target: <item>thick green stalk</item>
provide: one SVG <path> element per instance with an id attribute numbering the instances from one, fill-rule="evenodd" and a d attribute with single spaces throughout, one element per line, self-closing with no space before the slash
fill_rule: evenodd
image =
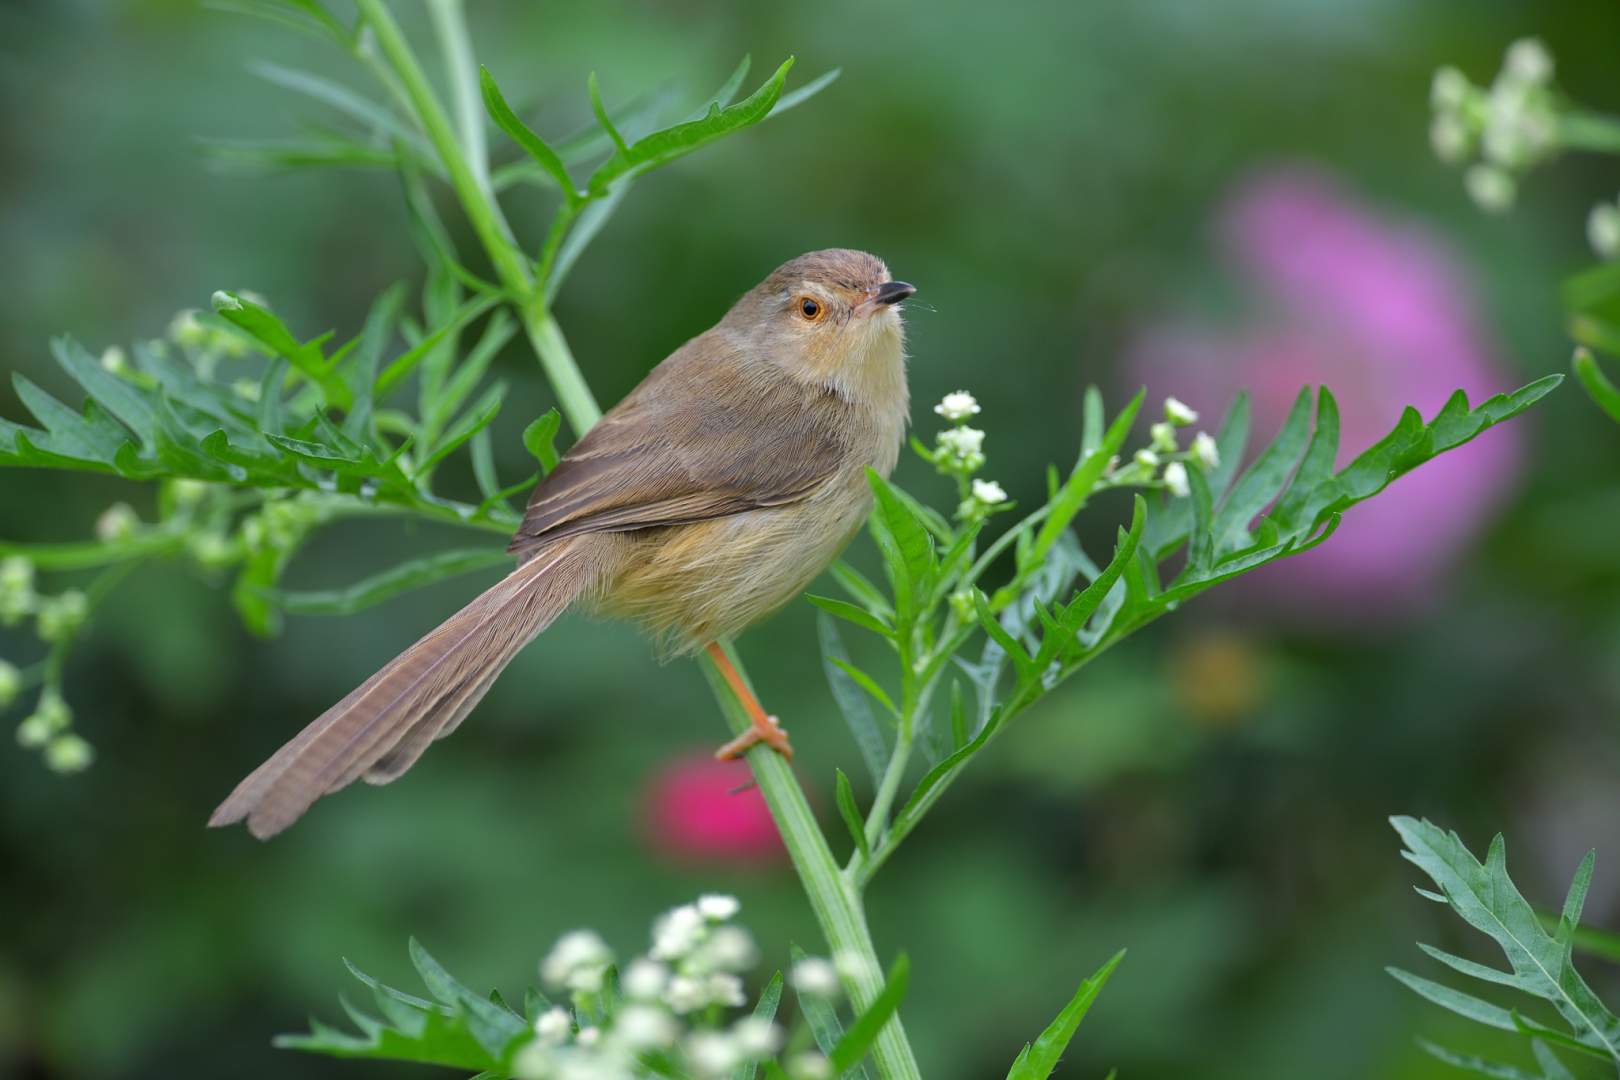
<path id="1" fill-rule="evenodd" d="M 851 1002 L 857 1011 L 866 1010 L 883 990 L 883 976 L 858 892 L 850 876 L 840 870 L 788 762 L 766 746 L 756 746 L 746 757 L 803 885 L 812 908 L 834 955 L 856 960 L 841 965 Z M 921 1080 L 918 1067 L 898 1015 L 881 1030 L 870 1051 L 884 1080 Z M 747 713 L 711 659 L 706 654 L 700 659 L 704 672 L 732 730 L 740 735 L 751 727 Z M 736 670 L 748 680 L 730 643 L 721 643 Z"/>

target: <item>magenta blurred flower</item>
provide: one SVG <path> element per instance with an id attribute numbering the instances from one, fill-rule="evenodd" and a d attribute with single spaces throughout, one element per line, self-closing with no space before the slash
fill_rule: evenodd
<path id="1" fill-rule="evenodd" d="M 668 763 L 650 781 L 643 802 L 643 833 L 655 853 L 683 862 L 775 863 L 785 852 L 760 790 L 750 785 L 752 773 L 743 761 L 718 761 L 707 755 L 693 755 Z"/>
<path id="2" fill-rule="evenodd" d="M 1213 426 L 1235 392 L 1248 388 L 1254 404 L 1253 446 L 1273 436 L 1302 384 L 1325 384 L 1334 392 L 1342 413 L 1339 466 L 1388 432 L 1408 403 L 1430 418 L 1455 389 L 1464 389 L 1474 404 L 1515 384 L 1497 360 L 1495 342 L 1479 313 L 1455 254 L 1437 236 L 1358 202 L 1330 177 L 1313 170 L 1288 167 L 1265 171 L 1242 184 L 1216 218 L 1223 252 L 1254 295 L 1256 314 L 1236 330 L 1187 318 L 1142 333 L 1127 352 L 1127 373 L 1149 387 L 1150 399 L 1173 394 L 1185 399 Z M 1350 511 L 1330 543 L 1257 574 L 1250 596 L 1260 593 L 1276 608 L 1308 608 L 1313 615 L 1343 620 L 1413 611 L 1433 600 L 1439 580 L 1513 487 L 1519 427 L 1507 424 L 1405 476 L 1379 497 Z"/>

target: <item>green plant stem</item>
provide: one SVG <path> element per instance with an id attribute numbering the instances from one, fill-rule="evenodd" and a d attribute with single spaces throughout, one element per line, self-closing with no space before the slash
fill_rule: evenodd
<path id="1" fill-rule="evenodd" d="M 495 201 L 468 162 L 446 116 L 402 32 L 381 0 L 357 0 L 360 13 L 376 34 L 380 48 L 400 78 L 405 93 L 445 166 L 460 202 L 504 286 L 517 297 L 526 334 L 556 392 L 561 410 L 576 434 L 582 436 L 600 418 L 600 410 Z M 747 757 L 832 952 L 857 959 L 845 983 L 856 1010 L 868 1008 L 883 990 L 883 977 L 853 878 L 839 869 L 804 795 L 785 760 L 765 747 L 749 753 Z M 884 1080 L 920 1080 L 920 1073 L 897 1015 L 881 1030 L 870 1051 Z M 732 730 L 741 733 L 750 723 L 744 709 L 707 656 L 702 665 Z M 461 20 L 460 3 L 446 3 L 443 18 Z M 471 63 L 452 63 L 463 79 L 473 79 Z M 440 31 L 447 43 L 465 39 L 464 31 Z M 742 665 L 731 655 L 739 673 Z"/>
<path id="2" fill-rule="evenodd" d="M 883 977 L 853 877 L 840 870 L 787 760 L 767 747 L 759 746 L 747 753 L 747 759 L 834 956 L 853 958 L 857 962 L 843 964 L 845 985 L 857 1013 L 869 1007 L 883 989 Z M 872 1056 L 884 1080 L 920 1080 L 920 1073 L 900 1020 L 897 1015 L 887 1023 L 872 1045 Z M 731 729 L 740 735 L 752 726 L 745 710 L 713 662 L 705 654 L 700 663 Z M 721 643 L 729 658 L 746 682 L 747 678 L 730 643 Z"/>
<path id="3" fill-rule="evenodd" d="M 865 824 L 865 829 L 869 846 L 875 849 L 881 840 L 909 761 L 914 739 L 913 715 L 908 711 L 903 716 L 899 726 L 895 746 L 880 782 Z M 866 868 L 863 864 L 853 868 L 864 876 Z M 852 860 L 859 858 L 859 852 L 852 854 Z"/>
<path id="4" fill-rule="evenodd" d="M 1576 112 L 1562 115 L 1558 121 L 1558 140 L 1567 148 L 1593 152 L 1615 154 L 1620 153 L 1620 119 L 1594 113 Z"/>
<path id="5" fill-rule="evenodd" d="M 478 90 L 477 68 L 466 27 L 463 0 L 429 0 L 428 7 L 445 58 L 464 156 L 485 199 L 494 201 L 489 175 L 484 110 Z"/>

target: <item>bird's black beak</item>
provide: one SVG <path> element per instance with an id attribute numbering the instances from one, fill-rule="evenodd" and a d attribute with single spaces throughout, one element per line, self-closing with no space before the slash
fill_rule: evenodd
<path id="1" fill-rule="evenodd" d="M 900 302 L 910 297 L 916 293 L 916 287 L 903 281 L 888 281 L 878 286 L 875 294 L 872 299 L 873 303 L 883 305 L 892 305 Z"/>

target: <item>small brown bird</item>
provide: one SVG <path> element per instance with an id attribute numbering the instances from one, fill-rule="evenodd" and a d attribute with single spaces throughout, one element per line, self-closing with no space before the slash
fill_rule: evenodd
<path id="1" fill-rule="evenodd" d="M 809 253 L 784 264 L 738 301 L 718 324 L 673 352 L 575 444 L 534 492 L 510 549 L 519 567 L 332 706 L 238 785 L 210 817 L 211 827 L 245 821 L 255 837 L 269 838 L 295 822 L 318 798 L 360 779 L 387 784 L 411 767 L 431 742 L 454 731 L 517 653 L 571 605 L 638 620 L 658 636 L 665 656 L 708 650 L 752 716 L 753 728 L 720 751 L 734 757 L 760 742 L 790 756 L 786 734 L 750 693 L 716 642 L 734 634 L 792 599 L 834 558 L 860 527 L 871 505 L 866 468 L 888 475 L 897 458 L 908 414 L 903 328 L 897 305 L 916 292 L 912 285 L 891 279 L 883 261 L 860 251 L 833 249 Z"/>

